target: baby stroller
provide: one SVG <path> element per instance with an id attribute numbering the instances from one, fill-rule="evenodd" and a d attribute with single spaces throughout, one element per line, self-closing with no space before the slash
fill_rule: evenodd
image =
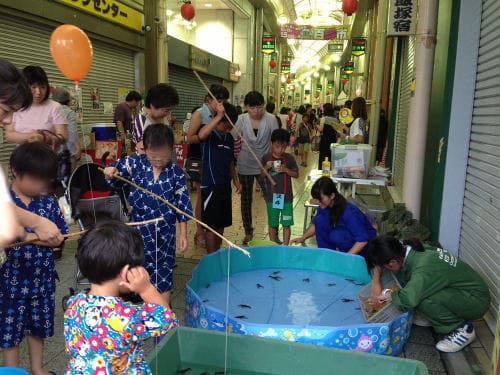
<path id="1" fill-rule="evenodd" d="M 76 168 L 69 179 L 65 195 L 67 202 L 71 209 L 71 216 L 78 225 L 81 230 L 89 229 L 97 220 L 106 218 L 123 221 L 127 221 L 128 206 L 124 189 L 118 189 L 114 190 L 110 188 L 106 181 L 103 173 L 99 169 L 103 166 L 93 163 L 87 163 Z M 62 302 L 63 310 L 65 310 L 68 298 L 75 294 L 83 286 L 89 286 L 88 281 L 83 278 L 75 260 L 74 284 L 70 289 L 70 294 L 63 297 Z"/>

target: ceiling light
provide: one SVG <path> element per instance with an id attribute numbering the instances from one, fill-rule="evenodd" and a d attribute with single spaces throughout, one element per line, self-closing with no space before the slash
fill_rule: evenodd
<path id="1" fill-rule="evenodd" d="M 166 11 L 166 15 L 169 17 L 173 15 L 174 13 L 172 10 L 168 9 Z"/>
<path id="2" fill-rule="evenodd" d="M 314 72 L 313 75 L 316 79 L 317 78 L 319 77 L 319 73 L 318 72 Z"/>
<path id="3" fill-rule="evenodd" d="M 323 68 L 325 71 L 330 71 L 331 69 L 332 68 L 328 65 L 324 65 Z"/>
<path id="4" fill-rule="evenodd" d="M 333 56 L 333 57 L 332 61 L 335 62 L 340 62 L 341 60 L 341 56 L 336 54 Z"/>
<path id="5" fill-rule="evenodd" d="M 208 8 L 210 8 L 214 5 L 211 3 L 205 3 L 204 6 Z"/>

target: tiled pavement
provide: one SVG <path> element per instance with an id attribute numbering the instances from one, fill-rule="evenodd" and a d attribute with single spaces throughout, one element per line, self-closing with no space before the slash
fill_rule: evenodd
<path id="1" fill-rule="evenodd" d="M 436 375 L 451 374 L 456 375 L 487 374 L 493 345 L 493 336 L 484 322 L 477 322 L 475 326 L 479 337 L 470 347 L 460 353 L 443 356 L 434 348 L 436 339 L 429 328 L 413 327 L 411 335 L 402 356 L 422 361 L 426 364 L 430 375 Z M 62 318 L 63 314 L 61 304 L 62 297 L 68 293 L 68 288 L 73 285 L 73 277 L 75 268 L 74 255 L 75 242 L 71 241 L 66 244 L 65 252 L 62 258 L 57 261 L 57 268 L 60 278 L 60 282 L 57 287 L 55 329 L 55 335 L 46 341 L 45 354 L 45 361 L 47 370 L 52 370 L 61 375 L 65 368 L 67 358 L 64 352 L 64 343 L 62 333 Z M 184 318 L 184 287 L 199 259 L 205 254 L 204 249 L 193 247 L 194 223 L 189 223 L 189 236 L 190 246 L 187 253 L 177 255 L 177 265 L 174 271 L 174 280 L 175 286 L 172 296 L 172 305 L 182 322 Z M 294 181 L 294 215 L 296 224 L 292 229 L 292 238 L 302 234 L 304 211 L 303 203 L 309 198 L 310 184 L 305 177 L 310 168 L 300 168 L 301 177 Z M 255 239 L 265 239 L 267 235 L 267 225 L 265 205 L 259 193 L 254 193 L 254 215 Z M 234 193 L 233 198 L 233 227 L 226 229 L 225 234 L 229 240 L 239 244 L 244 235 L 242 227 L 239 206 L 239 197 Z M 381 198 L 387 195 L 374 195 L 371 189 L 358 189 L 360 195 L 356 197 L 371 207 L 380 209 L 387 205 L 386 201 Z M 21 349 L 22 367 L 29 368 L 27 348 L 23 342 Z M 317 158 L 317 154 L 313 154 L 310 159 Z M 316 165 L 316 161 L 309 164 Z M 314 245 L 313 241 L 307 244 Z"/>

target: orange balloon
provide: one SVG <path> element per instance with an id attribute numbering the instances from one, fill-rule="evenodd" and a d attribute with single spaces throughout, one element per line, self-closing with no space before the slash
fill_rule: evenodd
<path id="1" fill-rule="evenodd" d="M 76 26 L 65 24 L 56 28 L 53 32 L 50 39 L 50 48 L 52 57 L 61 72 L 68 78 L 75 81 L 76 84 L 85 77 L 88 73 L 92 64 L 93 54 L 93 50 L 91 42 L 85 32 Z"/>

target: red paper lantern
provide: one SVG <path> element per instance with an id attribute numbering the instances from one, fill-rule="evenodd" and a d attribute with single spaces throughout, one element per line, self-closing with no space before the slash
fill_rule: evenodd
<path id="1" fill-rule="evenodd" d="M 344 78 L 342 78 L 341 81 L 342 84 L 346 84 L 348 81 L 348 79 Z"/>
<path id="2" fill-rule="evenodd" d="M 326 94 L 327 96 L 330 95 L 330 91 L 327 91 Z"/>
<path id="3" fill-rule="evenodd" d="M 273 59 L 269 61 L 269 64 L 270 68 L 274 69 L 275 67 L 276 69 L 277 64 L 276 60 Z"/>
<path id="4" fill-rule="evenodd" d="M 343 0 L 342 5 L 342 11 L 348 15 L 349 16 L 356 12 L 358 5 L 358 0 Z"/>
<path id="5" fill-rule="evenodd" d="M 182 5 L 180 9 L 181 15 L 184 19 L 189 21 L 195 17 L 195 9 L 193 5 L 192 5 L 190 1 L 185 1 L 183 5 Z"/>
<path id="6" fill-rule="evenodd" d="M 290 78 L 289 77 L 286 81 L 287 84 L 290 84 L 292 82 Z"/>

